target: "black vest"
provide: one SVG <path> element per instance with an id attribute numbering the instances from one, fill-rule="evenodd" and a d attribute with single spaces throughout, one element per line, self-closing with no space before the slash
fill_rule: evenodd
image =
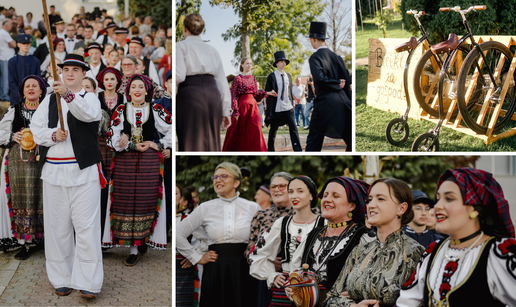
<path id="1" fill-rule="evenodd" d="M 70 132 L 69 132 L 75 157 L 81 170 L 86 168 L 101 161 L 102 159 L 99 147 L 98 136 L 98 131 L 99 121 L 88 123 L 83 122 L 75 118 L 69 110 L 64 116 L 67 116 L 67 121 Z M 49 117 L 48 128 L 54 128 L 58 126 L 59 118 L 55 93 L 52 93 L 50 97 L 48 115 Z M 41 146 L 39 147 L 40 155 L 39 166 L 43 168 L 49 148 L 49 147 Z"/>
<path id="2" fill-rule="evenodd" d="M 282 258 L 281 262 L 283 263 L 290 262 L 291 258 L 291 254 L 285 251 L 288 251 L 291 239 L 291 236 L 288 236 L 288 227 L 293 217 L 292 214 L 291 216 L 287 216 L 283 218 L 282 222 L 281 233 L 281 241 L 280 250 L 278 256 Z M 317 220 L 316 221 L 313 229 L 324 226 L 324 221 L 325 219 L 321 216 L 317 216 Z"/>
<path id="3" fill-rule="evenodd" d="M 492 236 L 483 246 L 481 251 L 475 263 L 475 267 L 471 268 L 467 277 L 457 286 L 451 289 L 446 296 L 448 303 L 447 307 L 468 306 L 477 306 L 502 307 L 506 306 L 492 296 L 490 292 L 487 277 L 487 264 L 490 250 L 496 239 Z M 424 306 L 432 306 L 431 301 L 433 294 L 429 284 L 430 282 L 429 277 L 435 256 L 441 250 L 443 243 L 448 240 L 440 240 L 436 245 L 430 257 L 427 268 L 426 279 L 424 290 Z"/>
<path id="4" fill-rule="evenodd" d="M 149 116 L 146 122 L 142 123 L 142 132 L 143 142 L 148 141 L 154 141 L 154 138 L 156 130 L 155 126 L 154 117 L 152 109 L 152 106 L 149 102 L 146 108 L 149 108 Z M 133 139 L 132 138 L 132 127 L 128 120 L 127 110 L 128 110 L 127 106 L 126 105 L 124 113 L 125 119 L 123 123 L 124 127 L 123 129 L 123 133 L 127 134 L 129 136 L 129 140 Z"/>
<path id="5" fill-rule="evenodd" d="M 117 104 L 112 108 L 114 109 L 109 109 L 109 108 L 105 102 L 105 92 L 100 92 L 98 95 L 98 100 L 99 98 L 101 108 L 106 111 L 109 115 L 110 121 L 114 112 L 117 108 L 119 105 L 123 105 L 124 103 L 124 95 L 120 93 L 117 93 L 118 97 L 117 100 Z"/>
<path id="6" fill-rule="evenodd" d="M 350 253 L 356 245 L 360 244 L 360 240 L 363 234 L 369 231 L 369 229 L 363 225 L 359 224 L 357 229 L 344 248 L 337 254 L 333 257 L 330 256 L 327 263 L 327 279 L 325 282 L 319 281 L 327 290 L 331 289 L 343 268 Z M 324 227 L 313 229 L 306 239 L 306 245 L 303 253 L 302 264 L 307 263 L 310 267 L 313 271 L 313 264 L 315 261 L 314 257 L 319 256 L 313 254 L 313 246 L 326 228 Z M 338 242 L 334 243 L 338 245 Z"/>
<path id="7" fill-rule="evenodd" d="M 15 115 L 13 120 L 11 132 L 15 133 L 21 131 L 22 128 L 29 128 L 30 126 L 30 120 L 24 120 L 24 118 L 21 112 L 22 112 L 22 107 L 23 103 L 19 103 L 15 105 L 14 104 Z"/>

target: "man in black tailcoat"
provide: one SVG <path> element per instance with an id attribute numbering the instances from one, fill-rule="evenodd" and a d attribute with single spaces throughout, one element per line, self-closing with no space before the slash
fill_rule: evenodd
<path id="1" fill-rule="evenodd" d="M 342 58 L 327 48 L 325 41 L 326 37 L 326 23 L 322 22 L 311 22 L 309 37 L 312 47 L 316 50 L 309 60 L 309 64 L 315 87 L 316 96 L 314 102 L 312 116 L 310 122 L 310 130 L 307 139 L 306 151 L 321 151 L 325 136 L 332 138 L 340 138 L 344 140 L 346 144 L 346 151 L 352 151 L 352 117 L 351 94 L 351 78 Z"/>
<path id="2" fill-rule="evenodd" d="M 286 57 L 284 51 L 279 51 L 274 54 L 275 60 L 273 66 L 278 68 L 268 76 L 265 88 L 266 92 L 274 91 L 274 95 L 268 95 L 265 113 L 265 125 L 270 126 L 268 142 L 268 151 L 275 151 L 275 140 L 278 127 L 287 124 L 289 128 L 290 135 L 292 146 L 294 151 L 302 151 L 294 115 L 293 99 L 292 94 L 292 76 L 284 71 L 285 67 L 291 62 Z"/>

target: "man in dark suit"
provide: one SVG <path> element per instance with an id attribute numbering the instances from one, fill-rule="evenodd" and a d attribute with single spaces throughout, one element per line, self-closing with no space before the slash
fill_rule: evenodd
<path id="1" fill-rule="evenodd" d="M 310 32 L 309 36 L 312 47 L 316 50 L 309 60 L 310 69 L 313 76 L 316 96 L 314 100 L 312 116 L 310 122 L 310 128 L 305 151 L 321 151 L 325 136 L 332 138 L 340 138 L 344 140 L 346 144 L 346 151 L 352 151 L 352 120 L 351 91 L 350 86 L 351 82 L 351 78 L 342 58 L 327 48 L 325 43 L 326 35 L 326 23 L 322 22 L 312 22 L 310 26 Z"/>
<path id="2" fill-rule="evenodd" d="M 291 62 L 285 56 L 284 51 L 279 51 L 274 54 L 275 60 L 273 66 L 277 68 L 273 73 L 269 74 L 265 87 L 265 91 L 269 92 L 273 90 L 275 95 L 271 95 L 267 97 L 267 102 L 265 124 L 270 127 L 268 142 L 268 151 L 275 151 L 274 144 L 278 127 L 287 124 L 289 128 L 290 135 L 292 146 L 294 151 L 302 151 L 294 115 L 292 91 L 292 76 L 284 71 L 285 67 Z"/>

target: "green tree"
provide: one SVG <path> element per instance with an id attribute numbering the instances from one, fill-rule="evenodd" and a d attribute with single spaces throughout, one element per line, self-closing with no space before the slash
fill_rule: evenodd
<path id="1" fill-rule="evenodd" d="M 241 167 L 247 167 L 251 172 L 247 191 L 241 191 L 241 197 L 252 200 L 258 187 L 263 184 L 269 184 L 271 176 L 275 173 L 281 171 L 286 171 L 294 175 L 306 175 L 313 179 L 320 190 L 327 179 L 343 175 L 348 172 L 356 178 L 363 179 L 363 171 L 362 158 L 358 156 L 230 156 L 181 156 L 176 158 L 176 183 L 181 187 L 192 185 L 198 188 L 201 202 L 216 198 L 211 178 L 217 165 L 225 161 L 229 161 Z M 394 177 L 404 181 L 414 189 L 420 189 L 432 197 L 435 193 L 436 185 L 439 177 L 445 170 L 457 166 L 474 166 L 475 159 L 471 160 L 456 155 L 453 160 L 446 157 L 430 156 L 392 156 L 386 158 L 379 177 Z"/>
<path id="2" fill-rule="evenodd" d="M 393 17 L 392 12 L 389 10 L 383 10 L 383 12 L 378 11 L 376 12 L 376 16 L 374 19 L 375 24 L 378 25 L 383 32 L 383 37 L 386 38 L 386 34 L 385 30 L 386 30 L 388 24 L 389 24 Z"/>
<path id="3" fill-rule="evenodd" d="M 183 22 L 186 15 L 193 13 L 200 13 L 201 0 L 176 0 L 176 19 L 175 23 L 176 29 L 176 43 L 184 39 L 183 34 Z"/>
<path id="4" fill-rule="evenodd" d="M 250 48 L 254 66 L 254 75 L 261 76 L 266 76 L 275 70 L 273 66 L 275 51 L 284 50 L 286 55 L 291 63 L 287 66 L 286 71 L 294 76 L 299 75 L 301 71 L 303 63 L 307 60 L 311 53 L 307 50 L 303 48 L 302 40 L 308 40 L 303 37 L 308 35 L 310 22 L 314 20 L 322 11 L 325 5 L 319 0 L 310 0 L 302 1 L 288 0 L 283 2 L 279 8 L 273 11 L 268 11 L 265 18 L 273 22 L 266 29 L 259 29 L 251 33 L 250 38 Z M 242 48 L 242 44 L 240 40 L 240 33 L 236 32 L 226 32 L 223 36 L 225 41 L 233 39 L 238 40 L 235 47 L 233 63 L 237 68 L 243 55 Z"/>
<path id="5" fill-rule="evenodd" d="M 167 1 L 157 0 L 131 0 L 129 6 L 129 13 L 133 20 L 136 16 L 143 17 L 151 15 L 154 25 L 165 25 L 168 27 L 172 27 L 172 16 L 171 3 Z M 125 8 L 125 0 L 117 0 L 117 3 L 121 12 L 123 12 Z"/>
<path id="6" fill-rule="evenodd" d="M 259 29 L 264 29 L 270 26 L 273 20 L 267 18 L 269 12 L 277 10 L 281 2 L 280 0 L 210 0 L 210 5 L 217 5 L 224 8 L 232 7 L 237 15 L 241 18 L 241 22 L 235 25 L 225 33 L 231 36 L 239 36 L 241 40 L 242 52 L 241 58 L 246 57 L 250 57 L 250 34 Z"/>

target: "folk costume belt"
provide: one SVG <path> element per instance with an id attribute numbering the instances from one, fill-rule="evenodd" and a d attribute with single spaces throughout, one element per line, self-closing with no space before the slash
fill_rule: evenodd
<path id="1" fill-rule="evenodd" d="M 48 163 L 55 164 L 70 164 L 77 163 L 77 161 L 74 157 L 68 158 L 55 158 L 47 157 L 46 160 Z"/>

